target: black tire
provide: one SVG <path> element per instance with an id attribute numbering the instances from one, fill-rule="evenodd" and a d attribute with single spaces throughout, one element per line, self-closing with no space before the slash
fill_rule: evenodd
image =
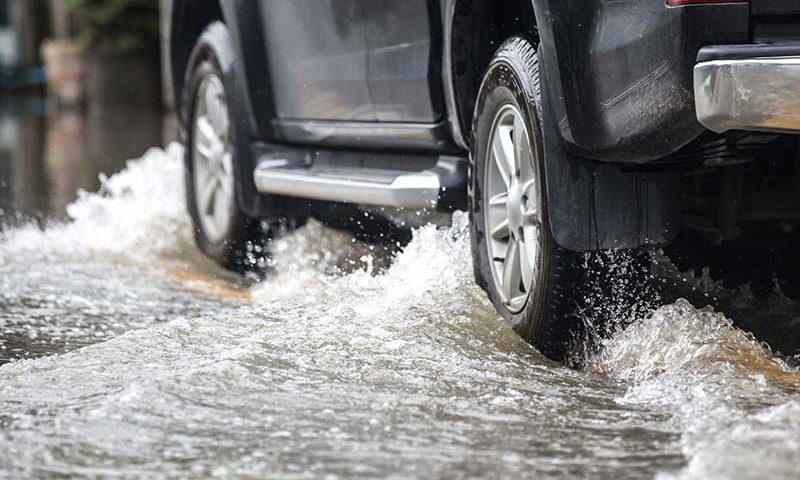
<path id="1" fill-rule="evenodd" d="M 472 248 L 476 281 L 486 292 L 499 313 L 514 328 L 517 333 L 546 356 L 559 361 L 565 360 L 571 345 L 583 327 L 580 318 L 575 314 L 573 289 L 577 279 L 576 254 L 560 248 L 552 237 L 547 212 L 547 200 L 544 169 L 543 137 L 541 123 L 551 119 L 542 119 L 542 113 L 537 52 L 529 42 L 521 38 L 511 38 L 502 45 L 489 65 L 479 92 L 474 116 L 471 154 L 470 205 Z M 487 151 L 496 115 L 509 104 L 517 108 L 524 119 L 531 145 L 532 156 L 541 186 L 541 223 L 539 237 L 539 267 L 535 275 L 524 306 L 516 312 L 509 309 L 504 302 L 492 274 L 491 262 L 498 260 L 489 258 L 485 220 L 483 184 L 487 165 Z"/>
<path id="2" fill-rule="evenodd" d="M 247 172 L 253 173 L 249 156 L 249 140 L 245 133 L 246 125 L 241 93 L 236 90 L 238 83 L 233 65 L 233 44 L 227 26 L 217 21 L 206 29 L 199 39 L 191 56 L 184 85 L 181 105 L 182 137 L 185 142 L 185 178 L 187 206 L 193 222 L 195 239 L 199 249 L 225 268 L 241 273 L 263 271 L 268 263 L 268 245 L 275 233 L 288 223 L 285 219 L 255 217 L 248 215 L 243 207 L 244 190 L 253 187 L 244 183 L 248 181 Z M 234 167 L 233 198 L 230 220 L 221 238 L 212 240 L 204 228 L 198 214 L 199 208 L 196 200 L 193 150 L 195 130 L 194 125 L 196 100 L 202 81 L 209 75 L 216 75 L 222 80 L 230 119 L 228 133 Z"/>

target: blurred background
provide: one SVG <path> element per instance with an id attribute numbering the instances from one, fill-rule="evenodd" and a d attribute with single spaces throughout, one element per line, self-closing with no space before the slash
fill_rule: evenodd
<path id="1" fill-rule="evenodd" d="M 112 173 L 122 168 L 127 159 L 139 157 L 147 148 L 164 144 L 175 138 L 176 131 L 169 100 L 162 89 L 160 43 L 160 19 L 166 15 L 164 3 L 157 0 L 0 0 L 0 221 L 4 225 L 35 219 L 42 222 L 63 217 L 65 205 L 75 199 L 77 189 L 93 191 L 99 186 L 98 174 Z"/>

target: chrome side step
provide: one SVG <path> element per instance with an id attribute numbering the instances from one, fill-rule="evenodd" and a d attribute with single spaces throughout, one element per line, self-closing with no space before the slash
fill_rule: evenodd
<path id="1" fill-rule="evenodd" d="M 446 188 L 441 180 L 440 169 L 450 170 L 448 166 L 437 165 L 435 169 L 416 172 L 376 169 L 319 167 L 287 167 L 275 162 L 262 162 L 256 168 L 254 174 L 255 186 L 260 193 L 281 195 L 327 201 L 365 205 L 413 209 L 436 208 L 441 194 Z"/>

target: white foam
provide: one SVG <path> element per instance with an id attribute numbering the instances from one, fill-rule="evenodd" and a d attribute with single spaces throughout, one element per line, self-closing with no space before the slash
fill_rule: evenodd
<path id="1" fill-rule="evenodd" d="M 669 413 L 674 421 L 651 428 L 679 434 L 688 465 L 683 470 L 661 473 L 662 478 L 797 478 L 800 474 L 800 404 L 796 393 L 783 384 L 797 375 L 770 357 L 770 352 L 714 311 L 696 309 L 683 300 L 663 307 L 608 340 L 589 366 L 624 383 L 626 391 L 614 402 L 616 383 L 556 367 L 533 354 L 500 320 L 472 278 L 468 217 L 458 213 L 451 228 L 423 227 L 387 269 L 376 268 L 376 251 L 314 222 L 273 244 L 277 274 L 252 289 L 255 305 L 232 309 L 213 308 L 184 316 L 169 310 L 168 320 L 65 355 L 0 366 L 0 400 L 13 410 L 14 426 L 0 443 L 9 450 L 0 456 L 18 470 L 29 464 L 75 474 L 77 466 L 52 454 L 86 443 L 124 464 L 132 458 L 154 469 L 178 467 L 160 465 L 143 448 L 128 448 L 134 440 L 157 451 L 175 428 L 185 432 L 186 457 L 201 463 L 193 448 L 204 448 L 208 432 L 263 454 L 291 446 L 291 454 L 306 453 L 301 436 L 341 429 L 355 439 L 349 445 L 376 447 L 369 457 L 349 457 L 348 467 L 372 461 L 391 472 L 401 451 L 407 464 L 442 465 L 424 442 L 446 432 L 452 450 L 437 453 L 454 467 L 468 463 L 477 471 L 522 475 L 550 466 L 594 469 L 577 456 L 593 449 L 623 457 L 640 453 L 639 439 L 596 435 L 596 426 L 606 421 L 623 432 L 627 422 L 650 428 L 649 417 L 636 420 L 637 412 Z M 104 181 L 101 193 L 84 194 L 68 209 L 72 221 L 43 230 L 33 227 L 9 230 L 0 243 L 0 262 L 42 256 L 40 276 L 51 274 L 45 257 L 91 258 L 118 255 L 137 258 L 180 252 L 191 243 L 191 226 L 185 210 L 181 148 L 173 144 L 165 151 L 155 149 Z M 363 437 L 357 427 L 365 411 L 380 428 Z M 232 418 L 252 428 L 256 447 L 229 425 Z M 152 293 L 143 289 L 140 298 L 120 298 L 135 312 Z M 284 437 L 264 450 L 257 450 L 271 435 Z M 499 443 L 505 451 L 486 454 L 487 447 Z M 545 437 L 562 450 L 546 445 L 531 451 Z M 335 437 L 324 445 L 332 450 L 343 444 Z M 262 475 L 261 464 L 239 462 Z M 173 421 L 189 412 L 193 423 Z M 613 457 L 603 471 L 620 468 Z M 669 444 L 655 454 L 673 455 Z M 599 455 L 590 459 L 598 464 L 611 457 Z M 504 458 L 515 460 L 504 465 L 493 460 Z M 197 397 L 209 404 L 195 405 Z"/>
<path id="2" fill-rule="evenodd" d="M 630 385 L 620 403 L 658 408 L 674 415 L 675 430 L 680 432 L 688 466 L 679 472 L 665 472 L 659 477 L 688 479 L 745 478 L 795 479 L 800 475 L 800 406 L 792 390 L 800 384 L 799 375 L 771 356 L 769 350 L 747 334 L 733 327 L 732 320 L 709 309 L 697 309 L 684 300 L 661 308 L 604 343 L 604 349 L 591 362 L 591 368 L 600 369 Z"/>
<path id="3" fill-rule="evenodd" d="M 102 178 L 102 187 L 98 193 L 79 192 L 79 199 L 68 207 L 69 222 L 50 226 L 45 231 L 33 225 L 12 229 L 4 234 L 0 246 L 0 260 L 29 255 L 42 257 L 67 255 L 82 257 L 99 252 L 138 257 L 178 250 L 190 237 L 190 224 L 186 209 L 183 176 L 182 146 L 174 142 L 165 150 L 155 148 L 148 151 L 142 158 L 129 161 L 124 170 L 107 178 Z"/>

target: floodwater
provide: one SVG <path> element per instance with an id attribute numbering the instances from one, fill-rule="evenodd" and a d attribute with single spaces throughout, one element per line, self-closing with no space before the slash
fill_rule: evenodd
<path id="1" fill-rule="evenodd" d="M 502 323 L 473 282 L 465 217 L 457 214 L 450 228 L 425 227 L 415 231 L 413 241 L 384 268 L 383 253 L 313 221 L 274 244 L 277 274 L 259 282 L 238 280 L 209 264 L 194 249 L 184 204 L 180 147 L 172 144 L 166 151 L 154 149 L 103 182 L 97 193 L 84 193 L 67 206 L 65 220 L 32 221 L 16 218 L 0 235 L 0 420 L 0 478 L 65 478 L 79 476 L 121 478 L 524 478 L 794 479 L 800 477 L 800 374 L 724 316 L 680 300 L 658 307 L 606 341 L 582 369 L 569 369 L 546 360 Z M 779 299 L 791 322 L 797 309 L 789 299 Z"/>

